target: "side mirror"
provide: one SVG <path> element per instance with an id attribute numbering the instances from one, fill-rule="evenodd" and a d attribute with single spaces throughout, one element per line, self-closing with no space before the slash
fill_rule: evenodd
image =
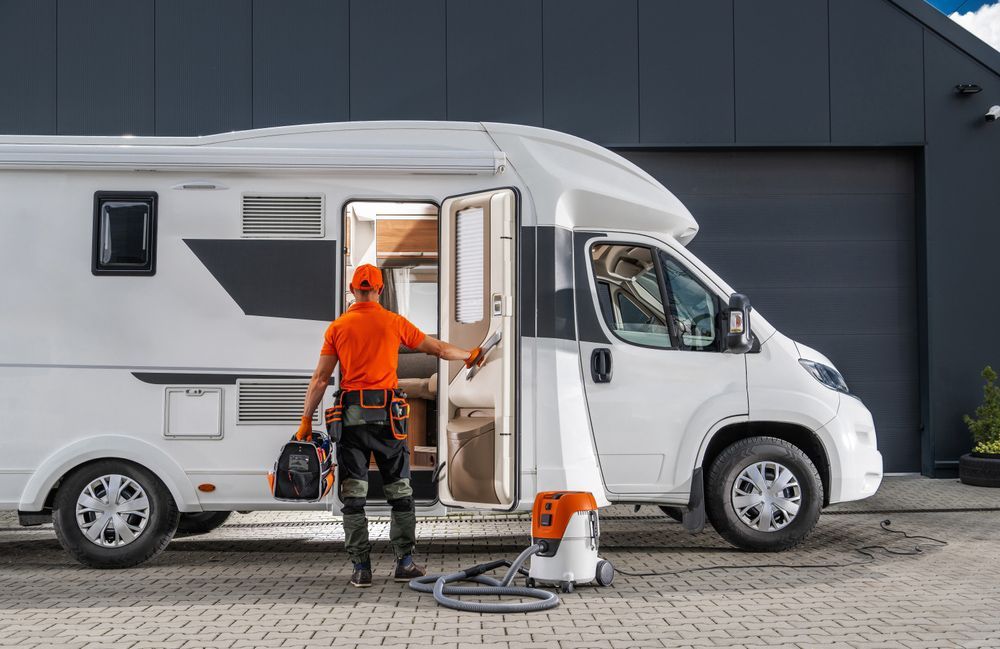
<path id="1" fill-rule="evenodd" d="M 745 295 L 740 293 L 735 293 L 730 296 L 729 303 L 729 316 L 728 331 L 726 337 L 726 349 L 733 353 L 746 353 L 751 349 L 753 341 L 750 324 L 750 317 L 751 307 L 749 298 Z"/>

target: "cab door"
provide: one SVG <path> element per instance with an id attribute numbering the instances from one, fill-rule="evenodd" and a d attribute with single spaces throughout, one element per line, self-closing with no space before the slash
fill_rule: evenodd
<path id="1" fill-rule="evenodd" d="M 517 339 L 515 306 L 517 194 L 509 188 L 447 198 L 441 206 L 439 261 L 440 283 L 440 338 L 463 348 L 484 347 L 485 364 L 468 370 L 461 361 L 440 361 L 438 379 L 438 441 L 439 471 L 438 494 L 441 502 L 450 506 L 506 510 L 517 504 L 517 406 L 515 396 L 517 369 Z"/>
<path id="2" fill-rule="evenodd" d="M 725 353 L 722 326 L 723 298 L 686 260 L 656 240 L 637 234 L 596 233 L 582 248 L 589 286 L 579 287 L 580 299 L 591 300 L 607 342 L 580 341 L 582 368 L 591 423 L 605 485 L 610 492 L 620 494 L 660 494 L 686 491 L 693 467 L 678 457 L 686 436 L 704 437 L 715 423 L 727 417 L 748 414 L 745 356 Z"/>

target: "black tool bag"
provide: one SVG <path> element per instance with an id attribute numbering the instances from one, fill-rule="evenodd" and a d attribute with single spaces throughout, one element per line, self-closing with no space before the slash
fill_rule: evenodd
<path id="1" fill-rule="evenodd" d="M 334 482 L 334 466 L 331 455 L 329 439 L 322 439 L 318 442 L 292 440 L 283 445 L 273 469 L 267 476 L 273 497 L 278 500 L 293 502 L 316 502 L 328 494 Z M 322 434 L 314 432 L 314 440 Z"/>

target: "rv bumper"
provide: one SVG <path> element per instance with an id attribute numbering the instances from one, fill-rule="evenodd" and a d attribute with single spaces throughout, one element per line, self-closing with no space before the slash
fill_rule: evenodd
<path id="1" fill-rule="evenodd" d="M 875 494 L 882 482 L 883 470 L 882 456 L 877 449 L 876 435 L 872 415 L 861 401 L 851 396 L 842 396 L 837 416 L 820 431 L 822 438 L 832 441 L 834 447 L 830 453 L 830 504 L 863 499 Z"/>

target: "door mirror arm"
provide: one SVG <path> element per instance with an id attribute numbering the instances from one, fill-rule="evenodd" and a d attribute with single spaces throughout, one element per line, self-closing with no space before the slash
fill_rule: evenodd
<path id="1" fill-rule="evenodd" d="M 740 293 L 734 293 L 729 297 L 728 327 L 726 337 L 726 350 L 732 353 L 744 354 L 752 349 L 754 339 L 751 331 L 750 318 L 751 307 L 749 298 L 745 295 Z"/>

